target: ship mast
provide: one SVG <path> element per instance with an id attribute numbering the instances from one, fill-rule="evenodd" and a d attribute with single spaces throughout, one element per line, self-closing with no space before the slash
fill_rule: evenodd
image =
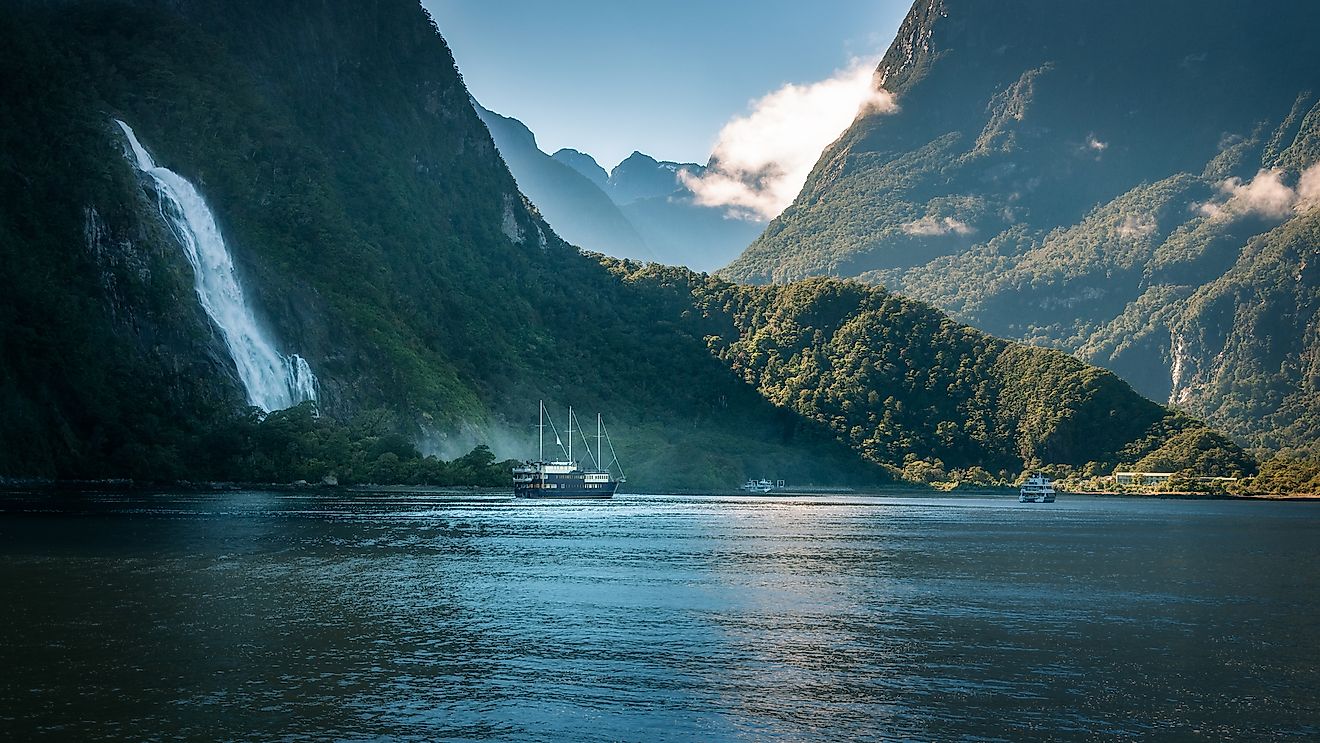
<path id="1" fill-rule="evenodd" d="M 570 404 L 568 411 L 568 428 L 567 433 L 569 440 L 567 453 L 569 462 L 573 461 L 572 455 L 573 437 L 572 439 L 573 427 L 573 412 Z"/>
<path id="2" fill-rule="evenodd" d="M 539 422 L 538 426 L 539 432 L 539 454 L 538 461 L 544 462 L 544 403 L 542 399 L 539 405 Z"/>
<path id="3" fill-rule="evenodd" d="M 603 455 L 603 451 L 601 447 L 602 441 L 602 420 L 601 413 L 598 412 L 598 428 L 597 437 L 598 441 L 597 456 L 597 465 L 599 469 L 604 464 Z"/>

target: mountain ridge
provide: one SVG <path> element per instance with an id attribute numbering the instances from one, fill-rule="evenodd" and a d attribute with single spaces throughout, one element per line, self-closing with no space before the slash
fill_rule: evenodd
<path id="1" fill-rule="evenodd" d="M 562 148 L 551 154 L 551 157 L 569 166 L 587 178 L 603 191 L 608 191 L 609 174 L 591 155 L 569 148 Z"/>
<path id="2" fill-rule="evenodd" d="M 500 153 L 518 182 L 520 190 L 532 201 L 551 224 L 570 242 L 619 256 L 656 260 L 656 256 L 635 227 L 596 183 L 573 167 L 541 151 L 531 130 L 518 120 L 489 111 L 474 101 L 475 111 L 490 131 Z"/>
<path id="3" fill-rule="evenodd" d="M 1294 292 L 1278 279 L 1241 279 L 1248 273 L 1271 274 L 1260 255 L 1289 255 L 1309 266 L 1297 236 L 1307 232 L 1302 185 L 1317 159 L 1319 73 L 1309 63 L 1320 45 L 1304 31 L 1320 20 L 1314 7 L 1174 3 L 1153 7 L 1126 1 L 1097 8 L 1023 0 L 990 7 L 957 0 L 919 0 L 876 71 L 876 82 L 897 96 L 898 111 L 862 116 L 822 155 L 798 198 L 723 274 L 738 280 L 781 282 L 817 275 L 851 276 L 925 299 L 996 335 L 1066 350 L 1120 373 L 1147 396 L 1170 401 L 1227 428 L 1243 441 L 1270 447 L 1308 445 L 1316 439 L 1278 431 L 1315 429 L 1317 383 L 1300 371 L 1313 363 L 1317 349 L 1290 339 L 1314 336 L 1316 303 L 1309 273 Z M 1311 318 L 1279 334 L 1249 304 L 1280 302 L 1279 315 Z M 1271 347 L 1223 331 L 1238 320 L 1252 322 L 1255 338 L 1279 338 Z M 1231 301 L 1226 295 L 1244 282 L 1256 286 L 1254 300 Z M 1293 234 L 1293 248 L 1253 249 L 1253 241 L 1272 242 Z M 1271 192 L 1283 194 L 1274 206 L 1258 202 Z M 1276 426 L 1274 413 L 1286 410 L 1289 423 Z M 1268 370 L 1278 364 L 1294 370 L 1281 375 Z M 1214 316 L 1209 307 L 1236 307 Z"/>
<path id="4" fill-rule="evenodd" d="M 702 206 L 682 181 L 681 172 L 701 174 L 706 166 L 658 160 L 637 150 L 607 173 L 590 155 L 564 147 L 549 156 L 536 146 L 535 137 L 525 125 L 509 117 L 487 112 L 481 114 L 491 129 L 497 145 L 526 194 L 568 241 L 587 249 L 621 257 L 684 265 L 703 272 L 715 269 L 748 244 L 763 229 L 760 223 L 730 218 L 721 208 Z M 583 181 L 590 182 L 611 204 L 604 204 L 596 194 L 568 200 L 566 193 L 580 194 L 587 189 Z M 599 229 L 602 224 L 612 225 L 609 230 Z M 571 171 L 581 178 L 575 178 L 564 171 Z"/>
<path id="5" fill-rule="evenodd" d="M 161 215 L 152 185 L 129 162 L 116 118 L 130 123 L 158 161 L 194 183 L 215 213 L 258 318 L 309 362 L 321 384 L 320 415 L 343 424 L 314 449 L 370 472 L 398 471 L 402 436 L 453 443 L 461 439 L 526 438 L 537 399 L 568 402 L 629 423 L 612 427 L 636 483 L 716 488 L 768 470 L 797 482 L 870 484 L 990 467 L 1009 479 L 1021 468 L 1048 464 L 1095 472 L 1160 451 L 1168 435 L 1202 426 L 1142 399 L 1111 375 L 1054 353 L 1003 343 L 953 322 L 928 306 L 849 284 L 803 284 L 790 291 L 739 288 L 691 271 L 613 261 L 563 242 L 523 194 L 476 111 L 439 31 L 416 3 L 388 0 L 370 6 L 330 0 L 311 10 L 292 2 L 137 1 L 23 5 L 0 22 L 0 61 L 12 72 L 0 92 L 0 165 L 24 177 L 0 181 L 0 255 L 13 270 L 0 275 L 0 403 L 14 415 L 1 432 L 0 473 L 62 477 L 206 478 L 223 450 L 249 472 L 274 472 L 262 451 L 234 447 L 254 430 L 229 354 L 197 303 L 187 262 Z M 300 464 L 301 478 L 333 475 L 328 459 Z M 274 427 L 311 425 L 292 413 L 266 416 Z M 371 446 L 356 446 L 343 437 L 360 430 L 378 431 Z M 475 455 L 469 469 L 491 464 Z"/>

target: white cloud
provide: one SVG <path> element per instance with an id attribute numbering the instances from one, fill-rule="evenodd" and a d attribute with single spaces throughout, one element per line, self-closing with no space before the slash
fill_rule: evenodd
<path id="1" fill-rule="evenodd" d="M 1298 201 L 1297 210 L 1302 211 L 1320 205 L 1320 163 L 1316 163 L 1304 171 L 1300 177 L 1297 189 Z"/>
<path id="2" fill-rule="evenodd" d="M 788 84 L 753 102 L 749 114 L 734 118 L 721 129 L 712 156 L 711 167 L 702 176 L 680 175 L 701 205 L 726 207 L 732 216 L 767 221 L 782 212 L 797 195 L 823 150 L 831 143 L 863 112 L 889 113 L 897 110 L 895 99 L 888 91 L 874 89 L 873 74 L 877 59 L 856 60 L 826 80 L 804 85 Z"/>
<path id="3" fill-rule="evenodd" d="M 1228 207 L 1236 207 L 1245 213 L 1258 213 L 1265 216 L 1283 218 L 1289 215 L 1296 197 L 1296 193 L 1282 182 L 1282 172 L 1278 170 L 1260 170 L 1252 180 L 1244 184 L 1240 179 L 1228 179 L 1221 184 L 1220 191 L 1229 195 Z"/>
<path id="4" fill-rule="evenodd" d="M 1155 218 L 1147 213 L 1139 216 L 1128 214 L 1118 228 L 1118 234 L 1122 237 L 1135 239 L 1145 237 L 1155 232 L 1158 226 Z"/>
<path id="5" fill-rule="evenodd" d="M 909 235 L 926 237 L 933 236 L 940 236 L 949 234 L 968 235 L 975 230 L 965 223 L 950 217 L 939 218 L 930 216 L 926 216 L 921 219 L 903 225 L 902 230 Z"/>
<path id="6" fill-rule="evenodd" d="M 1108 148 L 1109 144 L 1106 142 L 1100 140 L 1094 134 L 1088 135 L 1086 147 L 1098 153 L 1102 153 Z"/>
<path id="7" fill-rule="evenodd" d="M 1302 172 L 1296 190 L 1283 182 L 1284 171 L 1277 169 L 1262 169 L 1248 182 L 1236 177 L 1227 179 L 1219 183 L 1220 197 L 1215 200 L 1191 205 L 1194 210 L 1214 220 L 1231 220 L 1253 215 L 1280 220 L 1320 204 L 1320 162 Z"/>

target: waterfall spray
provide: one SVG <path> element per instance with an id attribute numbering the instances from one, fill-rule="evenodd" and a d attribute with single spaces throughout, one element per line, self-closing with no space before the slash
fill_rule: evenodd
<path id="1" fill-rule="evenodd" d="M 279 353 L 265 331 L 259 326 L 239 284 L 232 259 L 213 215 L 202 196 L 190 182 L 172 171 L 157 165 L 126 123 L 116 119 L 128 140 L 136 167 L 152 178 L 159 201 L 160 213 L 180 243 L 194 272 L 194 288 L 204 311 L 220 329 L 245 389 L 249 403 L 268 411 L 285 409 L 304 401 L 317 399 L 317 380 L 306 360 L 296 354 L 285 356 Z"/>

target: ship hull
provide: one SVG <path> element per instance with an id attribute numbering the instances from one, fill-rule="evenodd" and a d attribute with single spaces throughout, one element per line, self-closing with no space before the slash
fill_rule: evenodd
<path id="1" fill-rule="evenodd" d="M 515 497 L 522 499 L 561 500 L 580 500 L 584 499 L 599 500 L 607 500 L 613 498 L 613 493 L 596 490 L 590 491 L 575 491 L 567 490 L 551 493 L 526 490 L 515 488 Z"/>
<path id="2" fill-rule="evenodd" d="M 585 477 L 579 473 L 547 474 L 543 478 L 536 478 L 531 482 L 515 482 L 514 491 L 515 497 L 530 499 L 584 499 L 603 500 L 612 498 L 619 483 L 613 480 L 602 482 L 587 482 Z"/>

